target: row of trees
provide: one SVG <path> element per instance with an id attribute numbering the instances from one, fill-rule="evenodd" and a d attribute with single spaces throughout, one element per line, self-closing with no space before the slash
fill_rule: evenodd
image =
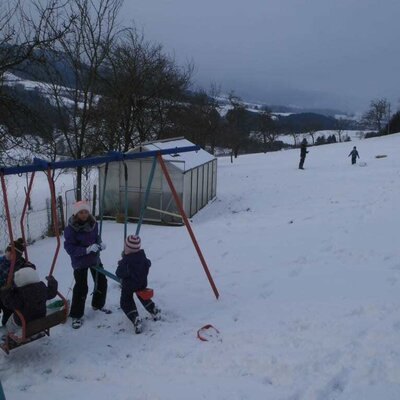
<path id="1" fill-rule="evenodd" d="M 296 146 L 300 133 L 307 133 L 316 145 L 317 132 L 328 127 L 336 129 L 339 142 L 343 140 L 342 133 L 348 126 L 348 120 L 323 120 L 312 114 L 305 114 L 295 120 L 274 115 L 266 108 L 260 112 L 250 112 L 240 99 L 232 93 L 229 97 L 226 115 L 221 115 L 218 102 L 219 88 L 213 84 L 209 91 L 191 91 L 193 64 L 179 65 L 164 51 L 161 45 L 150 42 L 132 26 L 123 26 L 119 19 L 123 0 L 54 0 L 31 2 L 28 11 L 20 0 L 8 0 L 0 5 L 0 154 L 10 156 L 12 147 L 32 148 L 52 159 L 62 155 L 78 159 L 111 150 L 125 151 L 145 141 L 182 136 L 213 152 L 218 147 L 230 149 L 233 158 L 243 151 L 268 151 L 278 149 L 285 145 L 278 139 L 283 135 L 291 135 Z M 381 130 L 388 104 L 372 103 L 370 112 L 365 115 L 364 122 L 375 125 Z M 41 81 L 40 90 L 27 91 L 17 85 L 9 86 L 9 73 Z M 76 186 L 81 187 L 82 171 L 78 169 Z"/>
<path id="2" fill-rule="evenodd" d="M 52 0 L 45 4 L 39 2 L 29 5 L 29 11 L 20 0 L 10 0 L 0 6 L 0 150 L 3 157 L 10 156 L 13 147 L 33 148 L 39 145 L 41 152 L 51 159 L 64 155 L 78 159 L 109 150 L 125 151 L 143 141 L 164 137 L 173 132 L 174 115 L 188 108 L 190 82 L 193 65 L 178 66 L 173 58 L 164 52 L 161 45 L 150 43 L 132 27 L 122 26 L 119 20 L 122 0 L 71 0 L 67 2 Z M 21 74 L 25 77 L 42 81 L 41 88 L 28 95 L 21 87 L 9 85 L 9 73 Z M 81 188 L 82 170 L 77 170 L 77 187 Z M 32 102 L 32 95 L 37 101 Z"/>

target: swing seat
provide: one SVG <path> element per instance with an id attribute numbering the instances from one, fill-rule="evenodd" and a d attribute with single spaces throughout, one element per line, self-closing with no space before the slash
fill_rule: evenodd
<path id="1" fill-rule="evenodd" d="M 139 291 L 136 291 L 136 295 L 142 299 L 145 300 L 150 300 L 153 298 L 154 294 L 154 293 L 153 289 L 149 288 L 144 289 Z"/>
<path id="2" fill-rule="evenodd" d="M 22 323 L 21 327 L 22 331 L 20 335 L 12 333 L 8 333 L 3 344 L 0 347 L 7 354 L 9 354 L 11 350 L 50 335 L 50 329 L 60 324 L 65 323 L 68 317 L 68 304 L 65 298 L 64 298 L 59 294 L 64 304 L 64 308 L 58 311 L 49 314 L 42 318 L 31 321 L 27 323 L 21 313 L 17 310 L 13 311 L 18 315 Z"/>

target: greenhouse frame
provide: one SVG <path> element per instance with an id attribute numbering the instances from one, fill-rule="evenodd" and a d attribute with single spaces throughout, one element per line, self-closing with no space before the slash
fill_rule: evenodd
<path id="1" fill-rule="evenodd" d="M 186 215 L 192 217 L 216 197 L 217 187 L 217 158 L 206 151 L 202 149 L 196 152 L 186 153 L 178 153 L 164 156 L 164 160 L 174 185 L 182 202 Z M 159 165 L 155 169 L 145 215 L 144 220 L 150 222 L 170 224 L 182 224 L 182 220 L 166 180 Z M 128 217 L 135 220 L 139 218 L 141 209 L 152 167 L 152 159 L 135 159 L 125 161 L 127 168 L 127 177 Z M 125 213 L 125 167 L 123 162 L 111 162 L 108 168 L 108 179 L 104 199 L 104 216 L 117 218 Z M 191 142 L 183 138 L 176 138 L 167 140 L 145 143 L 127 153 L 160 150 L 168 148 L 192 146 Z M 104 178 L 105 164 L 99 167 L 99 179 L 100 193 L 103 192 L 102 183 Z"/>

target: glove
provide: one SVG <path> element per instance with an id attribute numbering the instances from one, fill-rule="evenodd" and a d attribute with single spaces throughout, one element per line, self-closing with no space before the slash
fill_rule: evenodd
<path id="1" fill-rule="evenodd" d="M 100 248 L 101 251 L 106 249 L 106 244 L 103 242 L 102 242 L 99 244 Z"/>
<path id="2" fill-rule="evenodd" d="M 101 247 L 99 244 L 96 243 L 91 245 L 86 248 L 86 252 L 87 254 L 92 253 L 90 252 L 96 253 L 100 251 Z"/>

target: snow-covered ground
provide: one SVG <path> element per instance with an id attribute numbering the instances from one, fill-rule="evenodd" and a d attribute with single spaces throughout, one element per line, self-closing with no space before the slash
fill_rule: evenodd
<path id="1" fill-rule="evenodd" d="M 397 237 L 400 227 L 400 157 L 400 134 L 358 142 L 358 149 L 366 167 L 352 166 L 347 156 L 353 144 L 343 143 L 310 149 L 303 172 L 297 169 L 299 154 L 296 150 L 240 157 L 232 166 L 227 158 L 219 161 L 218 199 L 194 218 L 193 225 L 221 295 L 220 300 L 215 300 L 184 227 L 143 226 L 141 233 L 144 247 L 153 263 L 149 280 L 156 293 L 155 300 L 163 310 L 164 321 L 146 321 L 143 335 L 134 335 L 131 325 L 118 308 L 119 292 L 117 284 L 109 282 L 108 306 L 115 312 L 106 315 L 87 309 L 85 324 L 81 330 L 73 331 L 69 324 L 53 329 L 51 336 L 16 350 L 9 356 L 1 356 L 0 375 L 8 400 L 58 399 L 137 400 L 237 399 L 322 400 L 344 399 L 359 400 L 398 400 L 400 396 L 400 263 Z M 108 221 L 105 226 L 103 239 L 109 245 L 102 256 L 105 264 L 113 271 L 122 248 L 123 226 Z M 31 257 L 44 278 L 50 265 L 54 239 L 46 239 L 31 246 Z M 62 289 L 69 297 L 72 274 L 67 255 L 62 250 L 56 272 Z M 209 342 L 200 342 L 195 331 L 208 322 L 220 330 L 220 337 Z M 388 158 L 376 159 L 376 154 L 386 154 Z"/>

